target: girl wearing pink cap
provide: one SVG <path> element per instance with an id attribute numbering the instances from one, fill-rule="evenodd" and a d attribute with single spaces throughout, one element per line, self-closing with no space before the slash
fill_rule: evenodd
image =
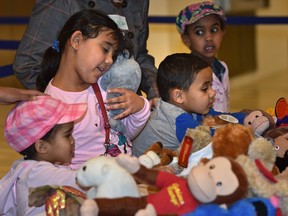
<path id="1" fill-rule="evenodd" d="M 71 161 L 74 156 L 74 145 L 75 141 L 72 135 L 73 127 L 75 122 L 79 121 L 86 111 L 87 105 L 83 103 L 75 104 L 67 104 L 60 101 L 49 96 L 38 96 L 37 100 L 20 102 L 10 111 L 7 117 L 5 125 L 5 136 L 8 143 L 15 151 L 23 155 L 25 157 L 14 162 L 10 170 L 0 181 L 0 215 L 36 215 L 45 211 L 44 206 L 38 207 L 28 207 L 28 200 L 29 188 L 45 185 L 65 185 L 80 189 L 75 182 L 76 172 L 67 166 Z"/>

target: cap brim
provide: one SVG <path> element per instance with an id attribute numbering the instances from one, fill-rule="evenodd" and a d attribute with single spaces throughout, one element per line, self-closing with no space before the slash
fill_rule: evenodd
<path id="1" fill-rule="evenodd" d="M 58 124 L 62 124 L 75 121 L 76 120 L 83 116 L 87 109 L 87 104 L 83 103 L 79 103 L 77 104 L 67 104 L 67 109 L 66 107 L 65 112 L 61 118 L 59 119 Z"/>

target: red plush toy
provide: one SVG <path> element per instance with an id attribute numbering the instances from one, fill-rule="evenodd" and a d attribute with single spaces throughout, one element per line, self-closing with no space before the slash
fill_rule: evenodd
<path id="1" fill-rule="evenodd" d="M 149 169 L 141 165 L 136 157 L 132 157 L 121 153 L 116 159 L 120 165 L 126 169 L 139 181 L 157 187 L 160 191 L 138 198 L 127 197 L 112 199 L 98 198 L 94 199 L 94 203 L 89 200 L 85 200 L 81 207 L 81 215 L 87 215 L 92 212 L 95 215 L 121 215 L 130 216 L 134 215 L 138 210 L 143 209 L 149 204 L 153 205 L 158 215 L 180 215 L 194 211 L 199 205 L 203 203 L 230 204 L 244 197 L 248 190 L 248 184 L 245 172 L 237 162 L 227 157 L 217 157 L 207 161 L 192 168 L 186 179 L 170 173 Z"/>

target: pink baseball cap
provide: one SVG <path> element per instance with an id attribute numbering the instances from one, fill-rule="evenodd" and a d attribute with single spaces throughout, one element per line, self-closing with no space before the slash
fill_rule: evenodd
<path id="1" fill-rule="evenodd" d="M 65 123 L 72 122 L 80 118 L 85 112 L 87 108 L 87 104 L 83 103 L 73 104 L 67 104 L 61 101 L 50 96 L 38 96 L 38 99 L 34 101 L 24 101 L 17 103 L 15 107 L 9 112 L 6 120 L 4 133 L 8 143 L 15 151 L 20 152 L 24 150 L 40 139 L 48 132 L 57 124 L 61 124 Z"/>

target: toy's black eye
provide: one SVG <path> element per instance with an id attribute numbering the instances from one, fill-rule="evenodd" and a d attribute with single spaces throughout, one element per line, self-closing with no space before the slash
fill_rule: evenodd
<path id="1" fill-rule="evenodd" d="M 222 182 L 217 182 L 216 185 L 217 187 L 221 187 L 222 186 Z"/>
<path id="2" fill-rule="evenodd" d="M 209 169 L 214 169 L 215 167 L 215 165 L 213 164 L 209 166 Z"/>
<path id="3" fill-rule="evenodd" d="M 256 115 L 255 118 L 258 118 L 260 116 Z"/>
<path id="4" fill-rule="evenodd" d="M 250 125 L 253 123 L 249 122 L 247 123 Z"/>
<path id="5" fill-rule="evenodd" d="M 280 148 L 277 144 L 275 147 L 275 150 L 279 150 Z"/>
<path id="6" fill-rule="evenodd" d="M 86 166 L 83 166 L 82 170 L 83 169 L 84 172 L 86 170 Z"/>

